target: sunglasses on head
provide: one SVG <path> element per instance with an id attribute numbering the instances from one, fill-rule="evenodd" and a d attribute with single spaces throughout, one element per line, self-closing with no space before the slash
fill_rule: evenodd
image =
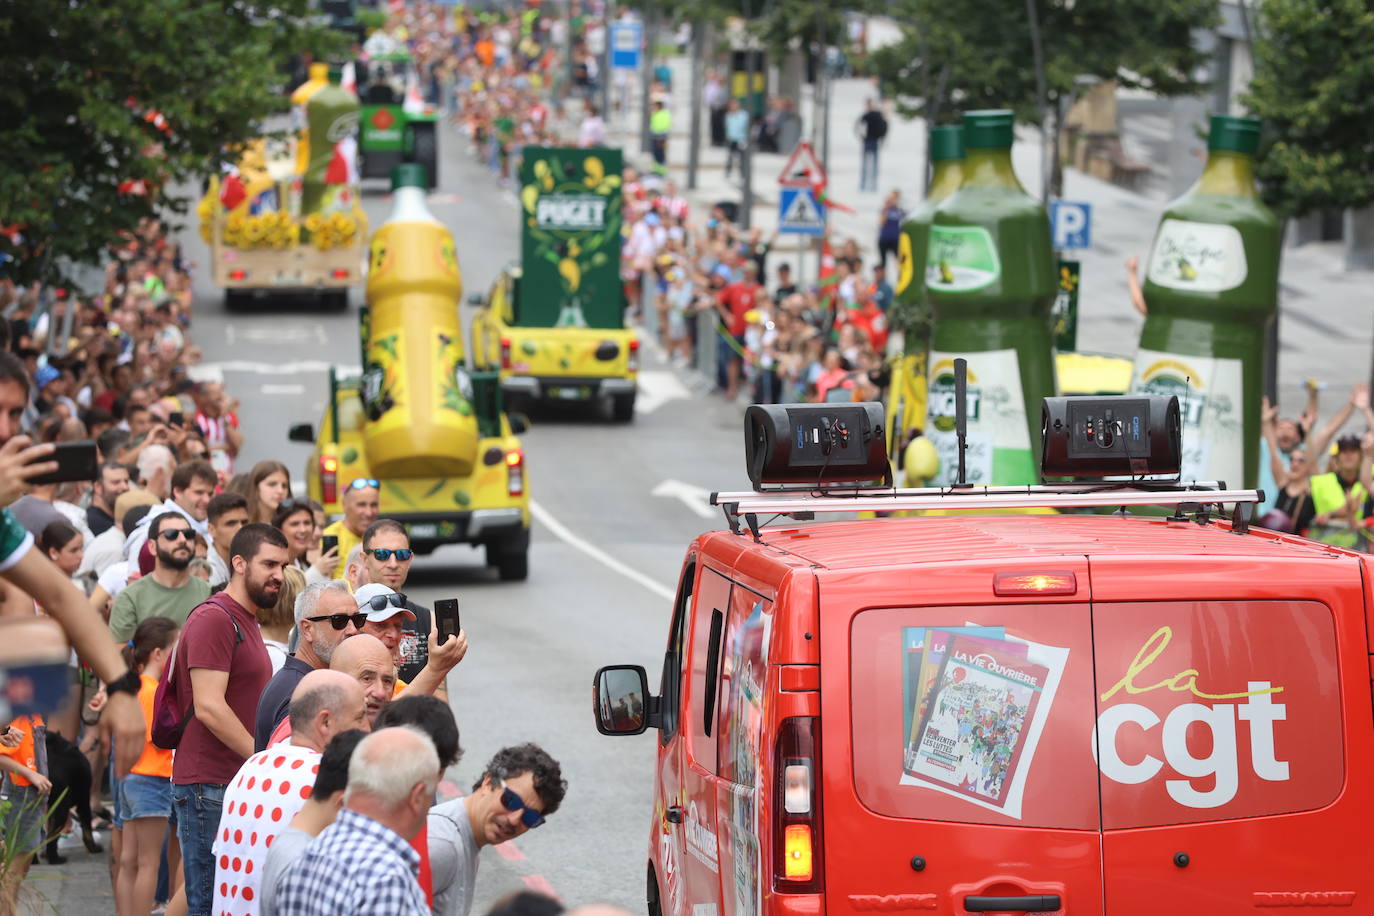
<path id="1" fill-rule="evenodd" d="M 392 549 L 380 548 L 375 548 L 365 551 L 379 561 L 384 562 L 390 559 L 393 555 L 400 561 L 404 562 L 413 558 L 413 550 L 409 548 Z"/>
<path id="2" fill-rule="evenodd" d="M 365 613 L 345 614 L 339 613 L 337 614 L 310 617 L 304 618 L 312 622 L 329 621 L 333 630 L 340 631 L 345 629 L 351 620 L 356 629 L 361 630 L 366 622 L 367 615 Z"/>
<path id="3" fill-rule="evenodd" d="M 359 490 L 367 488 L 380 489 L 380 482 L 374 478 L 358 478 L 351 481 L 347 488 L 351 490 Z"/>
<path id="4" fill-rule="evenodd" d="M 195 533 L 191 528 L 185 529 L 164 529 L 159 531 L 159 537 L 165 541 L 170 543 L 183 538 L 188 541 L 194 540 Z"/>
<path id="5" fill-rule="evenodd" d="M 502 788 L 501 801 L 506 810 L 510 812 L 521 812 L 520 819 L 526 828 L 533 829 L 543 824 L 545 819 L 542 813 L 527 806 L 520 796 L 501 781 Z"/>
<path id="6" fill-rule="evenodd" d="M 384 610 L 389 606 L 404 609 L 408 598 L 402 593 L 397 592 L 389 595 L 377 595 L 370 598 L 368 602 L 368 607 L 374 611 L 380 611 Z"/>

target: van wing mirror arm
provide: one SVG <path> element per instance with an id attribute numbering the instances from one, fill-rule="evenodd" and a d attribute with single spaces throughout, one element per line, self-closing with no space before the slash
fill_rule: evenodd
<path id="1" fill-rule="evenodd" d="M 645 702 L 645 709 L 646 715 L 645 722 L 646 728 L 650 728 L 661 729 L 662 725 L 661 708 L 662 702 L 662 698 L 657 696 L 647 695 Z"/>

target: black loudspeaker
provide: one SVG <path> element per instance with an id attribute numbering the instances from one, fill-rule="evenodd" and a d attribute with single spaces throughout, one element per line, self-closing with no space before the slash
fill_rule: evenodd
<path id="1" fill-rule="evenodd" d="M 745 447 L 747 471 L 753 488 L 759 492 L 768 484 L 808 484 L 814 486 L 841 484 L 862 484 L 880 480 L 891 482 L 891 473 L 885 446 L 883 404 L 875 402 L 843 404 L 751 405 L 745 415 Z"/>
<path id="2" fill-rule="evenodd" d="M 1102 397 L 1055 397 L 1043 399 L 1041 477 L 1103 478 L 1119 476 L 1178 475 L 1181 467 L 1181 423 L 1178 399 L 1174 396 L 1106 396 Z"/>

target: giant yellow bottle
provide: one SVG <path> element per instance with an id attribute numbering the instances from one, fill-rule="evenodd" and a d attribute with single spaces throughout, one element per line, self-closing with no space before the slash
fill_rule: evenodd
<path id="1" fill-rule="evenodd" d="M 368 464 L 378 478 L 467 476 L 475 464 L 478 434 L 464 362 L 459 309 L 462 287 L 452 234 L 429 212 L 425 200 L 427 176 L 422 164 L 399 164 L 392 172 L 393 209 L 371 240 L 367 285 L 366 357 L 364 395 L 369 418 L 363 433 Z"/>
<path id="2" fill-rule="evenodd" d="M 312 63 L 309 67 L 309 78 L 293 91 L 290 98 L 292 107 L 292 125 L 296 133 L 296 175 L 304 174 L 309 167 L 310 161 L 307 104 L 313 95 L 329 85 L 329 66 L 324 63 Z"/>

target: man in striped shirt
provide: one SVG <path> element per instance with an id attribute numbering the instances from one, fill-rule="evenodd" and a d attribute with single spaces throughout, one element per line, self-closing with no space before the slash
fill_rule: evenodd
<path id="1" fill-rule="evenodd" d="M 197 411 L 194 420 L 196 428 L 200 431 L 210 451 L 210 461 L 215 470 L 225 478 L 232 475 L 234 459 L 242 446 L 244 438 L 234 408 L 238 405 L 229 401 L 221 383 L 207 380 L 197 388 L 194 395 Z"/>

